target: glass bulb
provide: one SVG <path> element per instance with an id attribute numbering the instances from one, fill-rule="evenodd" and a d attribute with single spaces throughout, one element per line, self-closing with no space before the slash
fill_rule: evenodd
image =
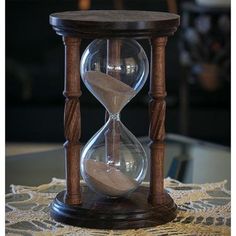
<path id="1" fill-rule="evenodd" d="M 149 71 L 148 60 L 146 55 L 143 49 L 137 41 L 129 39 L 124 40 L 118 39 L 112 39 L 106 40 L 94 40 L 85 50 L 81 60 L 81 77 L 86 86 L 90 91 L 103 105 L 107 110 L 109 114 L 109 118 L 105 125 L 93 136 L 85 146 L 81 155 L 81 173 L 88 186 L 95 191 L 100 194 L 111 197 L 119 197 L 129 194 L 137 188 L 143 180 L 146 174 L 148 161 L 146 154 L 141 144 L 131 132 L 124 126 L 120 120 L 119 114 L 122 109 L 137 93 L 143 86 L 146 80 Z"/>
<path id="2" fill-rule="evenodd" d="M 117 197 L 125 195 L 135 190 L 145 177 L 147 168 L 147 159 L 146 154 L 141 144 L 135 137 L 120 121 L 118 117 L 116 118 L 110 118 L 107 122 L 93 137 L 84 148 L 81 157 L 81 171 L 83 178 L 88 185 L 90 187 L 95 191 L 100 194 L 112 197 Z"/>
<path id="3" fill-rule="evenodd" d="M 149 62 L 144 50 L 136 40 L 130 39 L 123 40 L 121 39 L 114 39 L 106 40 L 103 39 L 99 40 L 94 40 L 85 50 L 81 59 L 81 77 L 86 86 L 90 91 L 105 107 L 109 112 L 114 114 L 114 112 L 118 113 L 139 91 L 143 86 L 147 78 L 149 71 Z M 115 109 L 109 110 L 111 107 L 106 107 L 106 103 L 109 99 L 106 97 L 112 98 L 111 103 L 120 107 Z M 101 88 L 106 89 L 106 92 L 99 92 Z M 101 94 L 101 93 L 106 96 L 105 99 Z"/>

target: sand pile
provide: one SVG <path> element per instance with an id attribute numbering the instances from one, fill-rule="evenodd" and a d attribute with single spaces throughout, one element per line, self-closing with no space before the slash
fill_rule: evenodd
<path id="1" fill-rule="evenodd" d="M 111 196 L 120 196 L 125 193 L 136 188 L 136 182 L 121 172 L 121 171 L 114 167 L 112 167 L 102 162 L 97 161 L 93 160 L 87 160 L 86 163 L 85 169 L 90 181 L 97 191 L 98 191 L 103 194 Z"/>

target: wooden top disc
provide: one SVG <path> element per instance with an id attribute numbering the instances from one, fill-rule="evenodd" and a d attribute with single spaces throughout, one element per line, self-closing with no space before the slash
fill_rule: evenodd
<path id="1" fill-rule="evenodd" d="M 69 11 L 50 14 L 50 23 L 59 35 L 68 36 L 77 36 L 83 38 L 100 38 L 123 37 L 144 38 L 148 38 L 154 36 L 167 36 L 171 35 L 176 31 L 180 21 L 180 17 L 175 14 L 161 12 L 141 11 L 117 10 L 91 10 L 87 11 Z"/>

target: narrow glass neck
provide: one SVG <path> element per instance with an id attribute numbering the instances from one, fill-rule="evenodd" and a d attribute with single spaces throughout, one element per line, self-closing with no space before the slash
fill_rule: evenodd
<path id="1" fill-rule="evenodd" d="M 109 120 L 113 120 L 120 121 L 120 113 L 116 113 L 116 114 L 109 113 Z"/>

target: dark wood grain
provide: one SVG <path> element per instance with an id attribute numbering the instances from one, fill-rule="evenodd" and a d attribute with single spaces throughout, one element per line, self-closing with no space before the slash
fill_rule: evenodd
<path id="1" fill-rule="evenodd" d="M 151 140 L 150 149 L 151 156 L 150 165 L 150 190 L 148 200 L 152 205 L 161 204 L 165 201 L 164 186 L 164 164 L 165 146 L 164 142 L 165 134 L 165 119 L 166 107 L 165 98 L 166 94 L 165 81 L 165 49 L 167 38 L 165 37 L 161 37 L 152 39 L 151 43 L 152 53 L 152 72 L 150 82 L 150 89 L 149 94 L 151 98 L 149 106 L 150 119 L 149 136 Z"/>
<path id="2" fill-rule="evenodd" d="M 81 204 L 80 179 L 80 150 L 81 146 L 79 141 L 81 133 L 81 123 L 80 106 L 79 97 L 81 96 L 80 83 L 80 46 L 81 40 L 78 38 L 68 37 L 63 38 L 65 46 L 65 78 L 64 91 L 63 93 L 66 98 L 65 102 L 64 121 L 64 132 L 66 140 L 67 140 L 64 145 L 65 150 L 66 166 L 66 175 L 67 187 L 66 202 L 69 204 Z"/>
<path id="3" fill-rule="evenodd" d="M 141 11 L 113 10 L 90 10 L 88 11 L 73 11 L 54 13 L 50 15 L 50 23 L 59 35 L 64 35 L 77 36 L 81 38 L 101 38 L 124 37 L 147 38 L 153 36 L 163 36 L 172 35 L 176 31 L 179 24 L 179 16 L 175 14 L 167 13 L 163 12 Z"/>
<path id="4" fill-rule="evenodd" d="M 85 186 L 82 189 L 83 194 L 82 200 L 82 204 L 78 205 L 67 205 L 64 200 L 65 191 L 61 192 L 58 194 L 51 207 L 51 216 L 59 222 L 82 227 L 104 229 L 131 229 L 149 227 L 166 223 L 174 219 L 177 213 L 176 205 L 166 192 L 165 202 L 160 205 L 153 206 L 147 203 L 148 187 L 141 187 L 128 197 L 115 199 L 100 197 Z"/>

